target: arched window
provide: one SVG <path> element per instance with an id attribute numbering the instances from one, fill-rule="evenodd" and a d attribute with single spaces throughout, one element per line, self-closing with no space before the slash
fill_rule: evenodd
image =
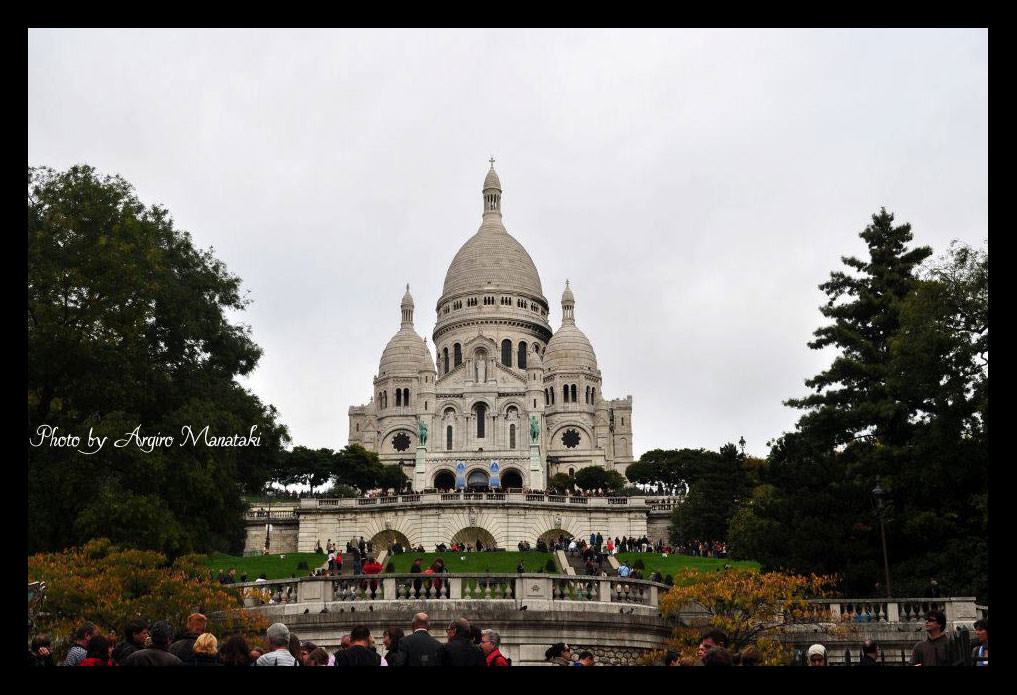
<path id="1" fill-rule="evenodd" d="M 449 356 L 448 349 L 446 346 L 443 350 L 443 365 L 444 369 L 443 373 L 447 374 L 449 370 Z"/>
<path id="2" fill-rule="evenodd" d="M 478 403 L 475 407 L 475 411 L 477 420 L 477 438 L 485 438 L 486 405 L 482 403 Z"/>
<path id="3" fill-rule="evenodd" d="M 454 343 L 454 363 L 453 368 L 458 367 L 462 362 L 462 356 L 461 345 L 458 343 Z"/>
<path id="4" fill-rule="evenodd" d="M 508 367 L 512 367 L 512 345 L 510 340 L 506 339 L 501 342 L 501 360 L 504 365 Z"/>
<path id="5" fill-rule="evenodd" d="M 452 449 L 453 433 L 453 429 L 451 425 L 448 425 L 446 429 L 446 449 L 450 452 Z"/>
<path id="6" fill-rule="evenodd" d="M 550 396 L 551 396 L 550 401 L 551 405 L 555 405 L 555 391 L 553 387 L 549 388 Z"/>
<path id="7" fill-rule="evenodd" d="M 569 477 L 574 477 L 575 471 L 575 469 L 570 467 L 568 473 Z"/>
<path id="8" fill-rule="evenodd" d="M 410 393 L 408 388 L 405 388 L 403 394 L 403 402 L 404 406 L 410 406 Z"/>
<path id="9" fill-rule="evenodd" d="M 356 432 L 359 432 L 359 423 L 356 423 Z"/>
<path id="10" fill-rule="evenodd" d="M 402 389 L 396 389 L 396 406 L 399 407 L 402 405 Z"/>
<path id="11" fill-rule="evenodd" d="M 518 346 L 517 365 L 520 369 L 525 369 L 527 366 L 527 342 L 520 342 Z"/>
<path id="12" fill-rule="evenodd" d="M 587 385 L 585 391 L 585 401 L 588 405 L 590 402 L 590 386 Z"/>
<path id="13" fill-rule="evenodd" d="M 563 385 L 563 403 L 568 403 L 569 401 L 569 396 L 568 385 Z"/>
<path id="14" fill-rule="evenodd" d="M 516 448 L 516 428 L 515 424 L 511 424 L 509 428 L 509 443 L 510 449 Z"/>
<path id="15" fill-rule="evenodd" d="M 576 401 L 577 403 L 577 388 L 575 384 L 571 384 L 571 402 L 575 403 Z"/>
<path id="16" fill-rule="evenodd" d="M 595 396 L 596 396 L 596 392 L 595 388 L 591 388 L 591 403 L 595 404 L 596 403 Z"/>
<path id="17" fill-rule="evenodd" d="M 550 403 L 549 398 L 548 391 L 545 387 L 544 391 L 545 399 L 545 406 L 549 405 Z"/>

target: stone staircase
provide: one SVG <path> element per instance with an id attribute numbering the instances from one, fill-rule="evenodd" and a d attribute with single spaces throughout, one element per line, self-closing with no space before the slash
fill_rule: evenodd
<path id="1" fill-rule="evenodd" d="M 575 575 L 586 576 L 586 569 L 585 562 L 581 554 L 571 554 L 566 551 L 562 554 Z M 612 561 L 613 557 L 607 556 L 602 566 L 598 567 L 598 576 L 600 571 L 604 572 L 608 576 L 617 576 L 617 563 Z M 573 573 L 566 570 L 567 575 Z"/>

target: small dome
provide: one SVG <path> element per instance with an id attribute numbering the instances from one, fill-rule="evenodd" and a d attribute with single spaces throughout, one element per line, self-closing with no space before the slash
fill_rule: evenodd
<path id="1" fill-rule="evenodd" d="M 591 371 L 597 371 L 596 357 L 591 344 L 583 332 L 572 323 L 565 323 L 556 331 L 547 345 L 543 357 L 543 366 L 546 371 L 582 369 L 587 368 Z"/>
<path id="2" fill-rule="evenodd" d="M 499 177 L 494 169 L 493 164 L 487 175 L 484 182 L 483 190 L 493 189 L 502 190 Z"/>
<path id="3" fill-rule="evenodd" d="M 543 359 L 539 351 L 535 348 L 528 351 L 527 358 L 529 368 L 543 368 Z"/>
<path id="4" fill-rule="evenodd" d="M 566 302 L 574 304 L 575 298 L 569 286 L 569 282 L 570 281 L 566 280 L 566 287 L 564 291 L 561 299 L 562 303 L 566 303 Z"/>
<path id="5" fill-rule="evenodd" d="M 404 325 L 389 341 L 382 354 L 379 366 L 378 378 L 396 375 L 408 375 L 417 376 L 422 364 L 429 361 L 431 370 L 434 364 L 431 355 L 424 342 L 423 338 L 414 331 L 412 327 Z"/>
<path id="6" fill-rule="evenodd" d="M 422 338 L 423 355 L 420 364 L 420 369 L 434 372 L 436 371 L 436 367 L 434 359 L 430 351 L 427 347 L 426 337 Z"/>

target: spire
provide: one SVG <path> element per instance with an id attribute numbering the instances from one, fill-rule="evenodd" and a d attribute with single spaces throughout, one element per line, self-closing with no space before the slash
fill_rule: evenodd
<path id="1" fill-rule="evenodd" d="M 413 319 L 414 303 L 407 284 L 405 293 L 400 304 L 402 317 L 402 327 L 412 327 L 413 323 Z"/>
<path id="2" fill-rule="evenodd" d="M 574 314 L 575 298 L 569 286 L 569 281 L 566 279 L 566 286 L 561 299 L 563 316 L 562 323 L 574 324 Z"/>
<path id="3" fill-rule="evenodd" d="M 484 208 L 484 216 L 493 215 L 501 216 L 500 203 L 502 190 L 499 177 L 494 169 L 494 158 L 489 159 L 491 167 L 485 179 L 483 188 Z"/>

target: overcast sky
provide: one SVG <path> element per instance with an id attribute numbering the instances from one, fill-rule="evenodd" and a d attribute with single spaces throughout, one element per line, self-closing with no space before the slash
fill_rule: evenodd
<path id="1" fill-rule="evenodd" d="M 63 169 L 82 162 L 131 181 L 143 202 L 167 206 L 176 223 L 241 277 L 253 303 L 241 316 L 265 354 L 246 386 L 278 409 L 296 444 L 337 449 L 348 443 L 348 406 L 368 402 L 382 350 L 400 325 L 399 303 L 408 282 L 416 303 L 415 328 L 431 342 L 436 304 L 452 256 L 481 224 L 481 188 L 492 154 L 503 185 L 503 222 L 535 261 L 556 330 L 566 277 L 576 296 L 576 320 L 595 348 L 606 398 L 633 395 L 634 455 L 656 448 L 715 448 L 744 436 L 749 454 L 765 456 L 767 440 L 793 428 L 799 414 L 781 401 L 808 393 L 803 382 L 829 365 L 833 353 L 807 349 L 825 298 L 818 288 L 845 255 L 866 256 L 859 234 L 882 205 L 913 226 L 915 241 L 942 253 L 954 238 L 980 247 L 987 238 L 987 32 L 983 30 L 667 31 L 241 31 L 31 30 L 28 36 L 28 164 Z"/>

